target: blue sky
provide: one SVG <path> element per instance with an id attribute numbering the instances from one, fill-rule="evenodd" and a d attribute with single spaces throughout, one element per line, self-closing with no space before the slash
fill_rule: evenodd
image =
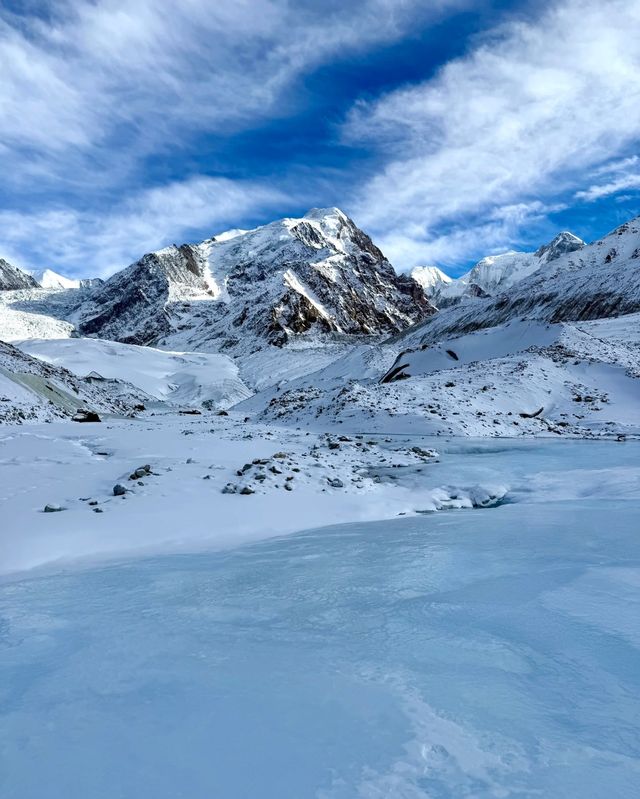
<path id="1" fill-rule="evenodd" d="M 70 275 L 105 275 L 168 243 L 199 240 L 231 227 L 250 227 L 317 206 L 340 206 L 376 240 L 398 270 L 435 262 L 454 275 L 482 256 L 510 248 L 532 249 L 565 227 L 591 241 L 640 211 L 640 0 L 529 2 L 442 0 L 215 0 L 4 0 L 0 5 L 0 256 L 26 268 L 52 268 Z"/>

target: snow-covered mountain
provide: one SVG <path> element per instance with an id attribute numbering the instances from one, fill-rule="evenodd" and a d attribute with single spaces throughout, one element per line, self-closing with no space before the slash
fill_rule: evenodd
<path id="1" fill-rule="evenodd" d="M 572 233 L 565 231 L 560 233 L 550 242 L 532 253 L 512 251 L 483 258 L 469 271 L 456 279 L 452 279 L 436 267 L 417 267 L 411 274 L 423 287 L 427 295 L 440 308 L 455 304 L 465 300 L 494 296 L 509 289 L 520 281 L 563 256 L 581 249 L 586 244 Z"/>
<path id="2" fill-rule="evenodd" d="M 0 291 L 7 291 L 32 288 L 38 288 L 38 283 L 32 276 L 12 265 L 4 259 L 0 258 Z"/>
<path id="3" fill-rule="evenodd" d="M 542 434 L 604 435 L 640 433 L 640 219 L 634 219 L 593 244 L 571 250 L 575 241 L 559 238 L 533 256 L 542 266 L 495 297 L 486 297 L 446 307 L 423 322 L 379 344 L 357 349 L 318 371 L 290 382 L 287 386 L 263 390 L 240 406 L 264 420 L 314 426 L 367 424 L 366 430 L 415 430 L 442 435 L 525 435 Z"/>
<path id="4" fill-rule="evenodd" d="M 76 280 L 69 278 L 57 273 L 50 269 L 46 269 L 32 273 L 33 277 L 42 288 L 51 289 L 72 289 L 80 287 L 80 280 Z"/>
<path id="5" fill-rule="evenodd" d="M 340 209 L 314 209 L 299 219 L 283 219 L 250 231 L 235 230 L 194 245 L 172 246 L 148 255 L 106 281 L 79 310 L 78 327 L 80 334 L 139 344 L 158 344 L 178 349 L 223 351 L 246 354 L 268 345 L 283 346 L 302 337 L 312 339 L 345 335 L 379 336 L 398 332 L 435 312 L 417 283 L 407 276 L 399 276 L 373 242 Z"/>
<path id="6" fill-rule="evenodd" d="M 322 429 L 339 429 L 436 435 L 517 437 L 537 435 L 612 436 L 640 434 L 640 313 L 592 322 L 550 324 L 534 320 L 514 320 L 498 326 L 440 340 L 432 346 L 423 345 L 398 351 L 398 342 L 359 348 L 322 370 L 292 382 L 281 389 L 267 389 L 240 404 L 237 409 L 255 415 L 260 421 Z"/>
<path id="7" fill-rule="evenodd" d="M 596 242 L 571 251 L 572 241 L 560 243 L 560 251 L 565 245 L 569 248 L 562 253 L 552 247 L 541 248 L 535 256 L 538 261 L 544 259 L 544 268 L 539 268 L 514 283 L 505 291 L 491 296 L 442 308 L 440 312 L 408 332 L 401 342 L 407 347 L 432 344 L 443 338 L 497 325 L 518 317 L 543 320 L 553 322 L 587 320 L 616 316 L 640 311 L 640 217 L 636 217 Z"/>
<path id="8" fill-rule="evenodd" d="M 440 287 L 451 283 L 453 279 L 446 274 L 436 266 L 418 266 L 413 269 L 410 276 L 422 287 L 428 297 L 435 296 L 439 291 Z"/>

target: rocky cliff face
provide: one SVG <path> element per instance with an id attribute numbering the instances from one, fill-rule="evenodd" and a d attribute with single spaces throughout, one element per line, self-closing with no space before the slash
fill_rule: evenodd
<path id="1" fill-rule="evenodd" d="M 80 307 L 78 329 L 81 335 L 92 336 L 143 345 L 153 344 L 171 331 L 171 300 L 210 299 L 212 295 L 204 275 L 204 265 L 198 261 L 193 247 L 186 245 L 182 247 L 171 246 L 156 253 L 147 254 L 137 262 L 117 273 L 104 283 L 93 288 L 91 295 Z"/>
<path id="2" fill-rule="evenodd" d="M 250 231 L 234 231 L 197 244 L 172 247 L 147 255 L 100 286 L 80 311 L 79 333 L 138 344 L 162 343 L 170 346 L 240 352 L 253 351 L 265 345 L 284 346 L 294 340 L 346 335 L 377 336 L 395 333 L 435 312 L 419 285 L 412 278 L 397 275 L 380 250 L 345 214 L 335 208 L 312 210 L 301 219 L 284 219 Z"/>
<path id="3" fill-rule="evenodd" d="M 0 290 L 15 290 L 33 288 L 37 288 L 39 284 L 32 276 L 12 265 L 0 257 Z"/>

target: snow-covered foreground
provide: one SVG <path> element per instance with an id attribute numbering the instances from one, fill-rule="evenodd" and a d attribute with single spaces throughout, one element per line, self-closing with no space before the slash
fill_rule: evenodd
<path id="1" fill-rule="evenodd" d="M 206 412 L 196 416 L 163 413 L 138 419 L 112 419 L 99 424 L 58 423 L 5 428 L 0 436 L 0 572 L 20 571 L 61 561 L 230 546 L 322 525 L 385 519 L 450 508 L 488 507 L 505 501 L 530 503 L 536 507 L 550 500 L 623 499 L 640 496 L 640 449 L 637 442 L 437 439 L 357 433 L 329 435 L 253 424 L 234 411 L 226 416 Z M 45 505 L 60 506 L 61 512 L 44 513 Z M 123 496 L 113 495 L 116 484 L 125 487 Z"/>
<path id="2" fill-rule="evenodd" d="M 488 510 L 451 512 L 321 529 L 217 553 L 169 555 L 0 583 L 0 794 L 7 799 L 112 799 L 116 797 L 260 799 L 470 797 L 632 797 L 640 780 L 640 743 L 636 728 L 640 707 L 640 553 L 638 500 L 571 499 L 526 503 L 523 484 L 513 503 Z M 564 442 L 498 451 L 494 446 L 464 456 L 471 471 L 511 469 L 518 484 L 525 473 L 549 475 L 528 480 L 534 496 L 544 497 L 551 470 L 565 464 L 577 495 L 623 491 L 630 469 L 632 447 Z M 188 503 L 183 510 L 185 527 L 192 521 Z M 221 521 L 212 504 L 211 526 Z"/>

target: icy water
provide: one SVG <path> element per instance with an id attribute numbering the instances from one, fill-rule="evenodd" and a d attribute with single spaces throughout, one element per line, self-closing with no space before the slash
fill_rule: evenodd
<path id="1" fill-rule="evenodd" d="M 162 557 L 0 584 L 0 795 L 4 799 L 283 799 L 367 797 L 633 797 L 640 790 L 640 577 L 639 502 L 516 503 L 489 510 L 457 511 L 374 524 L 343 526 L 308 532 L 228 552 Z"/>

